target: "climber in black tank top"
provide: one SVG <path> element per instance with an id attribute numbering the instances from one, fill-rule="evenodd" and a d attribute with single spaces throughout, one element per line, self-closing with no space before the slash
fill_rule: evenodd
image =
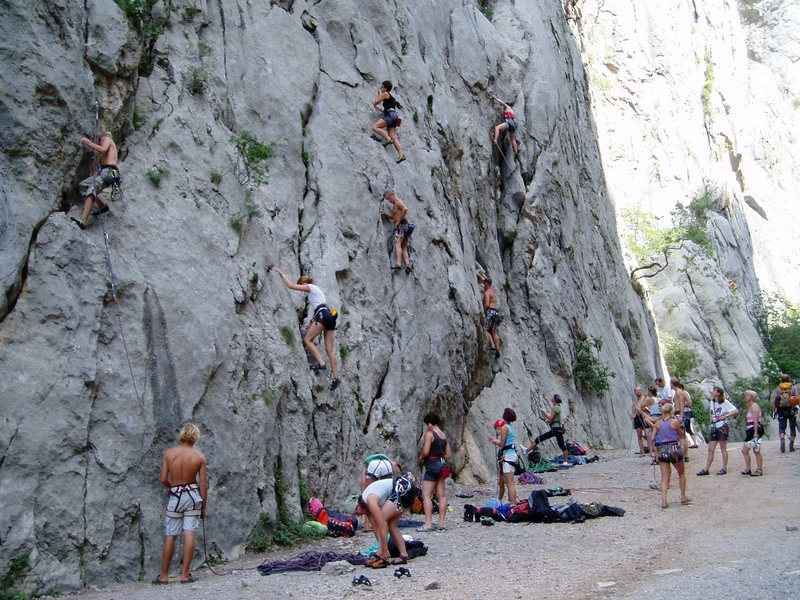
<path id="1" fill-rule="evenodd" d="M 389 80 L 383 82 L 379 89 L 378 94 L 372 104 L 378 110 L 383 113 L 383 117 L 376 122 L 371 128 L 374 133 L 383 138 L 383 146 L 393 144 L 398 156 L 396 162 L 399 163 L 405 160 L 405 158 L 397 136 L 397 127 L 401 125 L 401 120 L 397 113 L 397 101 L 390 93 L 393 86 Z"/>

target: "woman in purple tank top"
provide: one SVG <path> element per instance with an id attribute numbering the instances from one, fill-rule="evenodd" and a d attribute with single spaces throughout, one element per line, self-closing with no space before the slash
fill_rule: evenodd
<path id="1" fill-rule="evenodd" d="M 660 486 L 661 498 L 661 505 L 662 509 L 668 508 L 667 493 L 669 488 L 672 464 L 679 475 L 679 485 L 681 493 L 681 504 L 689 504 L 692 500 L 686 496 L 686 477 L 684 467 L 682 441 L 684 434 L 682 424 L 679 420 L 673 417 L 674 409 L 673 404 L 668 402 L 661 407 L 662 413 L 659 419 L 645 418 L 652 426 L 657 442 L 657 457 L 661 471 L 661 482 Z"/>

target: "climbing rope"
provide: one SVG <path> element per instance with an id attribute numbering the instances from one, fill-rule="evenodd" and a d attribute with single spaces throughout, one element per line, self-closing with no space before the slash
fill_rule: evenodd
<path id="1" fill-rule="evenodd" d="M 502 150 L 499 143 L 495 143 L 495 144 L 497 148 L 507 165 L 512 172 L 514 168 L 514 167 L 508 160 Z"/>

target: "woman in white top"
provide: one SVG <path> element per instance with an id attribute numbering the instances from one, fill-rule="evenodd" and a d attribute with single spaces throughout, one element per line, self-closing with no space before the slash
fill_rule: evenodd
<path id="1" fill-rule="evenodd" d="M 717 444 L 720 445 L 722 457 L 722 467 L 716 475 L 725 475 L 727 471 L 728 454 L 727 443 L 729 432 L 728 419 L 737 415 L 739 411 L 734 405 L 725 399 L 723 388 L 714 385 L 711 392 L 711 400 L 709 408 L 710 426 L 707 461 L 704 469 L 698 472 L 698 476 L 708 475 L 710 467 L 713 461 Z"/>
<path id="2" fill-rule="evenodd" d="M 292 284 L 280 269 L 276 269 L 287 287 L 292 290 L 308 293 L 308 304 L 312 322 L 305 335 L 303 341 L 306 347 L 318 364 L 313 370 L 323 370 L 327 368 L 314 341 L 319 334 L 324 332 L 325 349 L 331 366 L 332 380 L 330 387 L 331 392 L 340 384 L 337 361 L 334 350 L 334 334 L 336 326 L 336 317 L 327 306 L 324 294 L 320 288 L 313 283 L 313 279 L 308 276 L 302 276 L 298 279 L 296 284 Z"/>

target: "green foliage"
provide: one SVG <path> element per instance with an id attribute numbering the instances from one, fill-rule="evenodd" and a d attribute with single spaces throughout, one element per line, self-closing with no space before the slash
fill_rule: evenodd
<path id="1" fill-rule="evenodd" d="M 216 171 L 211 171 L 209 178 L 212 183 L 217 184 L 217 185 L 221 183 L 222 179 L 222 174 Z"/>
<path id="2" fill-rule="evenodd" d="M 348 346 L 344 344 L 340 345 L 340 355 L 343 361 L 346 359 L 350 352 L 350 350 Z"/>
<path id="3" fill-rule="evenodd" d="M 273 386 L 269 386 L 261 389 L 260 395 L 266 407 L 271 407 L 276 394 L 276 390 Z"/>
<path id="4" fill-rule="evenodd" d="M 701 94 L 701 101 L 705 118 L 710 121 L 712 116 L 711 103 L 711 95 L 713 91 L 714 83 L 714 62 L 713 62 L 710 48 L 707 48 L 704 56 L 705 66 L 705 78 Z"/>
<path id="5" fill-rule="evenodd" d="M 672 226 L 667 228 L 658 228 L 655 215 L 636 209 L 623 209 L 621 213 L 625 224 L 627 245 L 640 265 L 630 272 L 631 279 L 652 277 L 664 270 L 668 266 L 671 255 L 684 248 L 688 242 L 692 242 L 698 246 L 701 253 L 709 256 L 713 254 L 713 245 L 710 237 L 706 232 L 709 211 L 713 209 L 717 189 L 711 184 L 707 183 L 687 205 L 678 202 L 671 213 Z"/>
<path id="6" fill-rule="evenodd" d="M 609 379 L 617 376 L 607 366 L 600 361 L 597 355 L 602 348 L 602 340 L 595 338 L 591 340 L 575 340 L 574 345 L 576 356 L 573 374 L 578 385 L 585 390 L 596 393 L 598 397 L 603 397 L 605 393 L 610 387 Z"/>
<path id="7" fill-rule="evenodd" d="M 413 121 L 416 125 L 419 121 L 419 115 L 417 111 L 414 111 L 413 115 L 412 116 Z"/>
<path id="8" fill-rule="evenodd" d="M 274 156 L 273 143 L 265 144 L 260 141 L 247 130 L 243 130 L 237 135 L 233 136 L 229 139 L 235 146 L 237 157 L 232 169 L 241 185 L 245 186 L 251 183 L 258 185 L 268 183 L 268 177 L 269 169 L 267 161 Z"/>
<path id="9" fill-rule="evenodd" d="M 144 123 L 145 119 L 141 114 L 135 106 L 132 113 L 132 124 L 134 128 L 138 130 Z"/>
<path id="10" fill-rule="evenodd" d="M 478 8 L 482 13 L 489 21 L 493 21 L 495 0 L 478 0 Z"/>
<path id="11" fill-rule="evenodd" d="M 245 206 L 248 217 L 261 217 L 262 213 L 258 207 L 253 204 L 248 204 Z"/>
<path id="12" fill-rule="evenodd" d="M 244 234 L 247 229 L 247 225 L 245 220 L 242 215 L 236 215 L 229 218 L 229 224 L 240 236 Z"/>
<path id="13" fill-rule="evenodd" d="M 203 66 L 190 66 L 182 75 L 183 86 L 193 95 L 203 95 L 207 88 L 210 76 L 209 72 Z"/>
<path id="14" fill-rule="evenodd" d="M 703 400 L 703 396 L 702 391 L 698 388 L 686 386 L 685 390 L 690 396 L 692 400 L 692 409 L 694 413 L 694 419 L 699 429 L 704 432 L 709 427 L 709 413 L 706 404 Z"/>
<path id="15" fill-rule="evenodd" d="M 213 47 L 208 44 L 202 41 L 198 41 L 198 52 L 200 57 L 204 57 L 212 53 Z"/>
<path id="16" fill-rule="evenodd" d="M 30 567 L 30 554 L 26 553 L 10 561 L 6 574 L 3 577 L 0 583 L 0 600 L 26 600 L 26 595 L 20 592 L 14 591 L 13 587 L 22 576 Z"/>
<path id="17" fill-rule="evenodd" d="M 190 23 L 198 14 L 202 14 L 202 9 L 191 5 L 184 5 L 181 9 L 181 15 L 184 20 Z"/>
<path id="18" fill-rule="evenodd" d="M 798 98 L 794 98 L 792 101 L 792 106 L 795 110 L 796 109 L 800 108 L 800 97 Z"/>
<path id="19" fill-rule="evenodd" d="M 151 128 L 150 136 L 151 134 L 151 136 L 155 134 L 157 132 L 164 120 L 164 118 L 162 117 L 156 120 Z"/>
<path id="20" fill-rule="evenodd" d="M 139 74 L 144 77 L 148 77 L 152 72 L 155 64 L 153 52 L 156 40 L 165 32 L 164 26 L 153 17 L 152 10 L 158 0 L 114 0 L 121 7 L 136 29 L 142 37 L 143 52 L 138 69 Z M 167 21 L 170 13 L 174 8 L 171 2 L 165 2 Z"/>
<path id="21" fill-rule="evenodd" d="M 152 185 L 159 188 L 163 177 L 170 172 L 164 167 L 156 167 L 154 166 L 146 171 L 146 175 Z"/>
<path id="22" fill-rule="evenodd" d="M 682 341 L 665 332 L 661 336 L 661 340 L 663 344 L 663 353 L 669 372 L 681 381 L 687 380 L 689 376 L 700 364 L 700 357 L 698 352 Z"/>
<path id="23" fill-rule="evenodd" d="M 794 305 L 784 298 L 776 295 L 762 295 L 759 304 L 754 311 L 756 315 L 763 342 L 767 350 L 767 356 L 763 368 L 764 373 L 770 380 L 770 385 L 777 385 L 781 373 L 786 373 L 795 378 L 800 378 L 800 304 Z"/>
<path id="24" fill-rule="evenodd" d="M 10 589 L 4 589 L 0 591 L 0 600 L 28 600 L 26 594 Z"/>
<path id="25" fill-rule="evenodd" d="M 288 346 L 293 347 L 295 346 L 295 340 L 294 331 L 291 327 L 284 325 L 278 327 L 279 331 L 285 342 Z"/>
<path id="26" fill-rule="evenodd" d="M 301 153 L 301 160 L 304 166 L 308 166 L 310 162 L 310 155 L 306 150 L 302 150 Z"/>
<path id="27" fill-rule="evenodd" d="M 254 286 L 258 284 L 260 277 L 258 273 L 257 272 L 253 272 L 250 279 L 250 283 Z"/>
<path id="28" fill-rule="evenodd" d="M 59 597 L 63 594 L 61 590 L 56 588 L 52 588 L 44 592 L 37 597 Z"/>

